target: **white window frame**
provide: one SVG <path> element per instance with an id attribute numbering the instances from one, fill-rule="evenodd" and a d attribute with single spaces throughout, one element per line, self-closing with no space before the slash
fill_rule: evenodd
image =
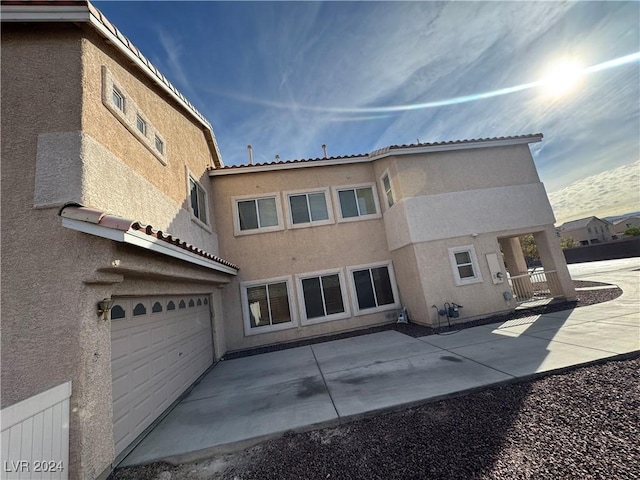
<path id="1" fill-rule="evenodd" d="M 210 224 L 210 218 L 208 192 L 192 173 L 189 169 L 185 167 L 186 173 L 187 202 L 191 218 L 194 222 L 207 231 L 211 233 Z M 191 203 L 191 180 L 204 192 L 205 212 L 205 221 L 199 218 L 194 214 L 193 207 Z"/>
<path id="2" fill-rule="evenodd" d="M 299 312 L 302 325 L 309 325 L 350 318 L 351 312 L 349 302 L 349 297 L 343 270 L 342 268 L 338 268 L 300 274 L 295 275 L 297 290 Z M 339 276 L 340 288 L 343 302 L 344 312 L 308 319 L 306 313 L 306 307 L 302 282 L 305 279 L 321 277 L 336 274 Z"/>
<path id="3" fill-rule="evenodd" d="M 251 195 L 235 196 L 231 198 L 232 205 L 234 228 L 234 235 L 237 236 L 259 234 L 284 230 L 284 227 L 282 215 L 282 208 L 281 197 L 278 191 L 256 195 Z M 240 220 L 239 215 L 238 202 L 250 200 L 256 200 L 265 199 L 268 198 L 275 198 L 278 225 L 267 227 L 259 227 L 255 229 L 243 230 L 240 229 Z"/>
<path id="4" fill-rule="evenodd" d="M 349 285 L 352 293 L 351 298 L 353 311 L 353 315 L 356 316 L 372 314 L 392 310 L 399 309 L 401 305 L 400 302 L 393 265 L 392 261 L 386 261 L 347 267 L 347 272 L 349 279 Z M 388 270 L 393 296 L 394 296 L 395 303 L 391 304 L 379 306 L 367 309 L 360 309 L 358 303 L 357 292 L 353 276 L 353 271 L 382 267 L 386 266 Z"/>
<path id="5" fill-rule="evenodd" d="M 147 135 L 147 127 L 148 123 L 144 117 L 138 112 L 136 116 L 136 127 L 139 133 L 144 136 L 146 137 Z M 142 125 L 142 129 L 141 130 L 140 125 Z"/>
<path id="6" fill-rule="evenodd" d="M 156 134 L 154 137 L 154 144 L 156 151 L 162 155 L 164 154 L 165 147 L 164 140 L 161 138 Z"/>
<path id="7" fill-rule="evenodd" d="M 465 245 L 463 246 L 453 247 L 448 249 L 450 262 L 456 286 L 461 286 L 471 284 L 479 283 L 483 282 L 479 264 L 476 254 L 475 249 L 473 245 Z M 458 266 L 455 257 L 455 253 L 463 253 L 468 252 L 471 260 L 471 264 L 475 276 L 466 278 L 461 278 L 459 273 Z"/>
<path id="8" fill-rule="evenodd" d="M 125 107 L 126 103 L 125 101 L 125 97 L 122 93 L 116 86 L 112 86 L 112 103 L 116 109 L 124 113 L 125 111 Z M 115 97 L 119 97 L 119 102 L 115 102 Z"/>
<path id="9" fill-rule="evenodd" d="M 336 218 L 339 223 L 346 222 L 360 221 L 381 218 L 381 212 L 376 185 L 375 181 L 366 183 L 354 184 L 331 187 L 336 211 Z M 345 190 L 355 190 L 359 188 L 371 188 L 374 202 L 376 210 L 375 214 L 360 215 L 353 217 L 344 218 L 342 215 L 342 210 L 338 192 Z"/>
<path id="10" fill-rule="evenodd" d="M 241 301 L 243 316 L 244 330 L 245 336 L 250 336 L 274 332 L 298 327 L 299 323 L 297 312 L 294 303 L 294 298 L 296 294 L 293 288 L 294 285 L 292 276 L 283 276 L 266 279 L 248 281 L 240 283 L 241 297 Z M 274 283 L 286 283 L 290 315 L 292 321 L 285 323 L 255 328 L 251 328 L 251 318 L 248 303 L 247 288 Z"/>
<path id="11" fill-rule="evenodd" d="M 388 167 L 383 173 L 380 178 L 380 184 L 382 188 L 383 196 L 385 201 L 384 201 L 387 210 L 397 203 L 397 200 L 394 187 L 393 188 L 393 183 L 391 180 L 391 176 Z M 388 180 L 390 187 L 389 191 L 393 200 L 393 204 L 389 204 L 389 202 L 386 188 L 384 184 L 384 179 L 386 176 Z"/>
<path id="12" fill-rule="evenodd" d="M 327 188 L 309 189 L 288 191 L 284 192 L 286 216 L 287 228 L 291 229 L 306 228 L 317 226 L 335 224 L 333 208 L 331 201 L 330 189 L 326 187 Z M 305 223 L 293 223 L 292 212 L 290 202 L 290 196 L 315 194 L 313 193 L 323 193 L 324 195 L 329 219 L 316 221 L 311 220 Z M 310 217 L 311 219 L 311 215 L 309 211 Z"/>

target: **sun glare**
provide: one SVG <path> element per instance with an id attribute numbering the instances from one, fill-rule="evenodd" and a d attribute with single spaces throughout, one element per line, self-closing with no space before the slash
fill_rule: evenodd
<path id="1" fill-rule="evenodd" d="M 584 70 L 583 66 L 577 61 L 569 59 L 564 59 L 554 64 L 548 71 L 541 83 L 543 87 L 550 94 L 556 96 L 560 96 L 569 92 L 576 86 L 583 76 Z"/>

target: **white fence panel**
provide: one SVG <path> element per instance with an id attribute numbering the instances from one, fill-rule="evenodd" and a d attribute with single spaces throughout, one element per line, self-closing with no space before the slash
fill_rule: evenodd
<path id="1" fill-rule="evenodd" d="M 67 382 L 8 407 L 0 411 L 1 437 L 1 455 L 0 478 L 8 480 L 18 479 L 49 480 L 63 480 L 68 478 L 69 431 L 69 399 L 71 395 L 71 382 Z"/>

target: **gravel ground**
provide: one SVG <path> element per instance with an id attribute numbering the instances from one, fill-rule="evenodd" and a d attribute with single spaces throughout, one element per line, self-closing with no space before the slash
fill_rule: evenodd
<path id="1" fill-rule="evenodd" d="M 176 467 L 160 463 L 140 467 L 119 469 L 111 480 L 256 479 L 507 479 L 634 479 L 640 478 L 640 457 L 638 446 L 640 435 L 640 357 L 588 366 L 526 382 L 513 383 L 384 415 L 352 422 L 337 427 L 287 435 L 241 452 Z"/>

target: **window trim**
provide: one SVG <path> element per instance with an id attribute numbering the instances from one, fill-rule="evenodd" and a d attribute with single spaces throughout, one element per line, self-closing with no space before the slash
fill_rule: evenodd
<path id="1" fill-rule="evenodd" d="M 384 261 L 347 267 L 350 288 L 352 293 L 351 298 L 353 310 L 353 316 L 359 316 L 399 309 L 401 306 L 397 284 L 392 261 Z M 361 310 L 358 304 L 357 292 L 353 275 L 354 271 L 374 268 L 387 266 L 393 295 L 394 295 L 394 303 Z"/>
<path id="2" fill-rule="evenodd" d="M 335 223 L 333 207 L 331 200 L 330 187 L 323 187 L 325 188 L 307 189 L 286 191 L 284 192 L 285 204 L 285 212 L 286 227 L 289 229 L 296 229 L 313 227 L 334 224 Z M 289 198 L 290 196 L 314 194 L 315 193 L 324 193 L 328 216 L 328 220 L 322 220 L 316 221 L 310 220 L 310 222 L 294 224 L 292 216 L 292 211 Z"/>
<path id="3" fill-rule="evenodd" d="M 461 246 L 448 248 L 450 263 L 456 286 L 461 286 L 483 282 L 483 280 L 474 245 L 465 245 Z M 471 265 L 474 271 L 474 277 L 465 278 L 461 278 L 459 274 L 458 265 L 455 258 L 455 253 L 462 253 L 464 252 L 468 252 L 471 260 Z"/>
<path id="4" fill-rule="evenodd" d="M 281 197 L 279 192 L 272 192 L 256 195 L 249 195 L 235 196 L 231 198 L 233 215 L 234 236 L 252 235 L 257 234 L 266 233 L 284 230 L 284 225 L 283 221 Z M 243 230 L 240 229 L 240 220 L 239 215 L 238 202 L 250 200 L 257 200 L 264 199 L 267 198 L 274 198 L 276 205 L 276 212 L 278 223 L 277 225 L 268 227 L 259 227 L 255 229 Z"/>
<path id="5" fill-rule="evenodd" d="M 101 95 L 102 103 L 125 128 L 153 154 L 153 155 L 161 164 L 166 166 L 168 161 L 168 144 L 164 137 L 148 119 L 144 113 L 139 109 L 136 103 L 110 71 L 104 65 L 101 67 L 102 75 L 102 88 Z M 123 110 L 119 109 L 113 101 L 113 93 L 115 90 L 123 100 Z M 137 118 L 138 116 L 144 120 L 146 124 L 146 132 L 144 135 L 137 127 Z M 159 152 L 155 147 L 155 139 L 154 135 L 158 137 L 164 145 L 163 152 Z"/>
<path id="6" fill-rule="evenodd" d="M 294 304 L 295 291 L 293 287 L 294 283 L 291 275 L 266 279 L 246 281 L 240 283 L 241 305 L 243 316 L 244 332 L 245 336 L 251 336 L 280 331 L 299 327 L 299 321 L 296 307 Z M 261 327 L 256 330 L 251 328 L 251 321 L 248 303 L 247 288 L 263 285 L 272 284 L 274 283 L 286 283 L 290 315 L 290 322 L 280 324 Z"/>
<path id="7" fill-rule="evenodd" d="M 114 85 L 112 85 L 112 104 L 115 108 L 123 113 L 125 113 L 125 97 L 119 88 Z M 117 103 L 114 101 L 116 96 L 119 98 L 119 102 Z"/>
<path id="8" fill-rule="evenodd" d="M 349 302 L 349 297 L 343 268 L 335 268 L 326 270 L 305 273 L 295 275 L 300 320 L 302 325 L 310 325 L 338 320 L 346 319 L 351 317 L 351 312 Z M 308 319 L 306 313 L 306 305 L 304 299 L 304 293 L 302 283 L 303 279 L 315 278 L 338 274 L 340 285 L 340 289 L 343 301 L 344 312 Z"/>
<path id="9" fill-rule="evenodd" d="M 187 202 L 191 220 L 210 233 L 212 233 L 210 226 L 211 223 L 210 218 L 208 192 L 196 178 L 194 174 L 185 166 L 186 175 Z M 205 220 L 202 220 L 196 216 L 195 216 L 191 202 L 191 180 L 204 192 L 205 212 Z"/>
<path id="10" fill-rule="evenodd" d="M 380 178 L 380 183 L 382 187 L 382 194 L 384 198 L 384 202 L 387 210 L 388 210 L 397 203 L 397 198 L 395 193 L 395 189 L 391 180 L 391 176 L 389 172 L 389 167 L 383 173 Z M 384 183 L 384 179 L 386 176 L 388 180 L 390 188 L 389 189 L 393 202 L 390 206 L 389 202 L 386 189 Z"/>
<path id="11" fill-rule="evenodd" d="M 332 186 L 332 193 L 336 211 L 336 218 L 338 223 L 369 220 L 372 219 L 377 219 L 382 217 L 379 202 L 376 184 L 375 182 L 366 182 L 368 183 L 353 184 L 337 186 Z M 366 188 L 368 187 L 372 189 L 372 194 L 376 210 L 375 214 L 360 215 L 353 217 L 344 218 L 342 215 L 342 210 L 339 195 L 339 191 L 350 190 L 355 190 L 359 188 Z"/>
<path id="12" fill-rule="evenodd" d="M 147 129 L 148 123 L 144 117 L 138 112 L 136 115 L 136 127 L 139 133 L 142 135 L 146 138 L 148 129 L 148 127 Z M 142 125 L 143 129 L 140 129 L 140 125 Z"/>

